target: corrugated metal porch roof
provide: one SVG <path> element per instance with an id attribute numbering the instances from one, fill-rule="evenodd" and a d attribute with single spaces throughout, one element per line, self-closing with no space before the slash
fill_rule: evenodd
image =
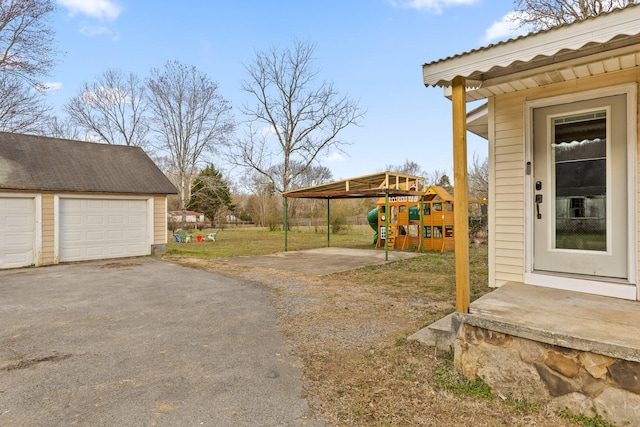
<path id="1" fill-rule="evenodd" d="M 450 87 L 454 78 L 460 76 L 467 80 L 467 100 L 477 100 L 500 94 L 636 67 L 640 65 L 640 5 L 632 4 L 622 9 L 616 9 L 606 14 L 498 43 L 428 63 L 423 65 L 423 81 L 426 86 Z"/>

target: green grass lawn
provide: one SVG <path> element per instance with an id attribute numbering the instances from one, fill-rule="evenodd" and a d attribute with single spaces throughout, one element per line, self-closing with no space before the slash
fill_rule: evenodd
<path id="1" fill-rule="evenodd" d="M 365 283 L 379 282 L 385 284 L 387 290 L 395 294 L 418 295 L 427 299 L 442 300 L 449 298 L 455 299 L 455 252 L 426 251 L 423 256 L 380 266 L 374 266 L 336 275 L 348 277 L 350 281 Z M 271 232 L 263 228 L 228 228 L 220 231 L 215 242 L 167 243 L 167 257 L 192 257 L 204 259 L 227 258 L 242 256 L 252 256 L 273 254 L 284 251 L 284 232 L 280 231 Z M 470 247 L 470 283 L 471 299 L 474 300 L 489 291 L 488 282 L 487 249 L 486 245 Z M 373 250 L 373 230 L 367 226 L 351 226 L 347 231 L 330 235 L 330 246 L 334 247 Z M 288 233 L 288 250 L 292 251 L 327 247 L 327 238 L 326 229 L 310 227 L 297 227 Z M 191 231 L 192 236 L 200 235 L 206 236 L 210 230 Z M 425 281 L 430 286 L 424 287 Z"/>
<path id="2" fill-rule="evenodd" d="M 581 234 L 575 233 L 568 233 L 564 234 L 557 232 L 556 235 L 556 248 L 563 249 L 589 250 L 598 251 L 606 251 L 607 247 L 607 240 L 606 233 L 585 233 Z"/>
<path id="3" fill-rule="evenodd" d="M 176 243 L 172 241 L 167 244 L 167 254 L 174 256 L 190 256 L 206 258 L 227 258 L 239 256 L 249 256 L 273 254 L 284 251 L 285 235 L 283 231 L 270 232 L 263 228 L 252 227 L 250 228 L 227 228 L 220 231 L 215 242 L 204 242 Z M 319 228 L 317 233 L 313 227 L 297 227 L 288 232 L 288 250 L 291 251 L 327 247 L 327 236 L 326 229 Z M 368 226 L 352 226 L 346 232 L 337 234 L 330 234 L 330 246 L 363 249 L 371 249 L 374 233 Z M 205 236 L 212 230 L 206 229 L 191 232 L 192 236 L 200 235 Z"/>

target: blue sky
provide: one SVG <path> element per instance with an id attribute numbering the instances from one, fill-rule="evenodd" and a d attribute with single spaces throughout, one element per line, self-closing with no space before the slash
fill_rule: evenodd
<path id="1" fill-rule="evenodd" d="M 218 83 L 223 96 L 237 106 L 249 100 L 240 88 L 244 73 L 243 65 L 252 62 L 256 52 L 273 47 L 290 47 L 295 39 L 316 43 L 315 64 L 321 71 L 321 77 L 332 82 L 342 92 L 357 100 L 367 113 L 360 126 L 348 128 L 339 136 L 351 144 L 343 148 L 347 155 L 335 152 L 322 159 L 322 164 L 332 170 L 335 180 L 383 171 L 385 164 L 403 164 L 406 159 L 413 160 L 429 172 L 438 169 L 450 173 L 452 168 L 451 106 L 440 88 L 424 88 L 421 78 L 421 64 L 439 59 L 518 35 L 503 22 L 513 7 L 513 0 L 196 0 L 180 2 L 137 0 L 57 0 L 59 10 L 52 21 L 61 55 L 57 66 L 48 78 L 50 86 L 49 101 L 57 109 L 79 92 L 82 82 L 92 82 L 109 67 L 146 77 L 152 67 L 161 68 L 167 60 L 178 60 L 188 65 L 194 65 Z M 487 154 L 486 142 L 474 136 L 469 136 L 469 157 L 476 153 L 483 159 Z"/>

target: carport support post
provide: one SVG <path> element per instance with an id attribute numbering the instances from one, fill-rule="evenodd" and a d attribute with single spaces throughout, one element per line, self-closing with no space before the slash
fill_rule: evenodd
<path id="1" fill-rule="evenodd" d="M 385 238 L 385 261 L 388 261 L 388 251 L 389 229 L 389 197 L 388 188 L 385 194 L 385 231 L 386 229 Z"/>
<path id="2" fill-rule="evenodd" d="M 466 112 L 466 82 L 464 77 L 457 76 L 452 81 L 452 107 L 453 141 L 454 179 L 454 227 L 456 283 L 456 312 L 467 313 L 470 305 L 469 258 L 468 196 L 467 167 Z"/>
<path id="3" fill-rule="evenodd" d="M 420 211 L 420 228 L 419 232 L 420 240 L 420 245 L 421 253 L 424 253 L 424 200 L 424 195 L 421 196 Z"/>
<path id="4" fill-rule="evenodd" d="M 288 250 L 288 200 L 285 196 L 284 199 L 284 251 L 287 252 Z"/>
<path id="5" fill-rule="evenodd" d="M 327 198 L 327 247 L 330 247 L 330 198 Z"/>

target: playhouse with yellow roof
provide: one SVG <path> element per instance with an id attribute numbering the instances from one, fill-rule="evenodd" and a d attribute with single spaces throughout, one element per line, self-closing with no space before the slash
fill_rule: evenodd
<path id="1" fill-rule="evenodd" d="M 454 249 L 454 211 L 453 196 L 443 188 L 439 186 L 429 186 L 423 196 L 409 195 L 390 196 L 387 202 L 386 198 L 378 198 L 377 207 L 368 214 L 368 221 L 370 225 L 377 233 L 375 240 L 376 247 L 384 248 L 387 244 L 389 249 L 411 249 L 449 251 Z M 388 210 L 388 231 L 387 228 L 387 208 Z"/>

